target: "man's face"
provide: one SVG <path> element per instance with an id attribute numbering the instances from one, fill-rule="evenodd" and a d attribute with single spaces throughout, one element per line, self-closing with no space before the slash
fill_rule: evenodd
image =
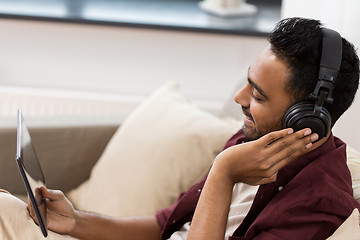
<path id="1" fill-rule="evenodd" d="M 248 83 L 235 94 L 235 101 L 242 106 L 244 117 L 244 123 L 243 130 L 246 137 L 251 140 L 256 139 L 270 132 L 282 129 L 282 120 L 283 116 L 287 110 L 294 102 L 289 93 L 285 89 L 285 85 L 290 73 L 290 71 L 283 61 L 277 58 L 271 50 L 269 46 L 264 50 L 250 67 L 248 73 Z"/>

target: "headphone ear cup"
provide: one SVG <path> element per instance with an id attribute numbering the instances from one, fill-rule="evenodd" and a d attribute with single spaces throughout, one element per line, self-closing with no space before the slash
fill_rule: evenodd
<path id="1" fill-rule="evenodd" d="M 319 135 L 319 139 L 321 139 L 327 135 L 330 131 L 331 123 L 331 117 L 328 111 L 323 107 L 322 107 L 320 112 L 320 116 L 316 116 L 314 113 L 314 104 L 307 102 L 299 102 L 289 108 L 285 114 L 283 118 L 283 128 L 293 128 L 295 132 L 302 129 L 306 128 L 310 128 L 313 133 L 317 133 Z"/>

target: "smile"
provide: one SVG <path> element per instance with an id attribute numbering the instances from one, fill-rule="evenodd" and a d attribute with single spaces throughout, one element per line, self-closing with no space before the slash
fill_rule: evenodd
<path id="1" fill-rule="evenodd" d="M 250 118 L 244 115 L 244 123 L 245 125 L 254 124 L 253 120 Z"/>
<path id="2" fill-rule="evenodd" d="M 250 114 L 249 114 L 243 110 L 244 122 L 246 124 L 254 124 L 253 118 L 252 118 Z"/>
<path id="3" fill-rule="evenodd" d="M 251 122 L 253 123 L 254 122 L 253 117 L 252 119 L 250 112 L 249 114 L 243 106 L 242 108 L 242 112 L 244 117 L 244 121 Z"/>

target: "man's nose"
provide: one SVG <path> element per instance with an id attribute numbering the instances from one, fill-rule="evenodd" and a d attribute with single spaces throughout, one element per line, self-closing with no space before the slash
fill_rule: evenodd
<path id="1" fill-rule="evenodd" d="M 244 107 L 249 107 L 250 103 L 251 95 L 251 87 L 252 87 L 248 82 L 244 87 L 239 90 L 238 91 L 235 95 L 234 98 L 235 102 L 239 104 Z"/>

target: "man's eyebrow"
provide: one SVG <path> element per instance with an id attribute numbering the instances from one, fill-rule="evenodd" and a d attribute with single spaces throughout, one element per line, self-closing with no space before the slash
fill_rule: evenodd
<path id="1" fill-rule="evenodd" d="M 269 98 L 261 88 L 262 87 L 260 87 L 255 83 L 248 77 L 248 81 L 250 85 L 251 84 L 262 96 L 268 100 L 269 100 Z"/>

